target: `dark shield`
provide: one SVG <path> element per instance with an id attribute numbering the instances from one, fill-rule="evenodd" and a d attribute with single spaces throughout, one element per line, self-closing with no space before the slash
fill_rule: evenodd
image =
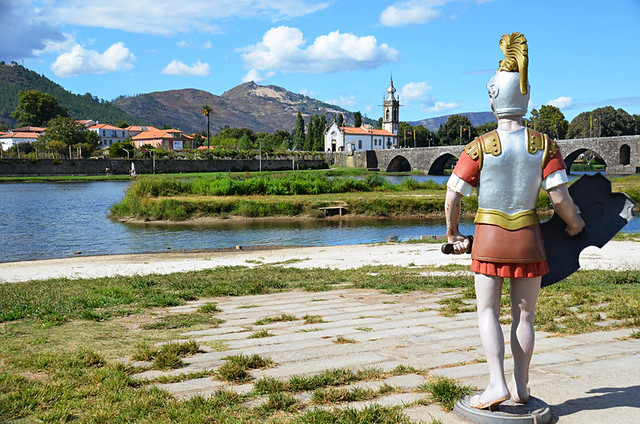
<path id="1" fill-rule="evenodd" d="M 612 193 L 610 181 L 601 174 L 584 175 L 569 187 L 569 193 L 580 210 L 582 217 L 585 222 L 585 228 L 581 233 L 573 237 L 568 236 L 565 231 L 567 224 L 555 213 L 549 221 L 540 225 L 550 272 L 542 277 L 542 287 L 553 284 L 567 277 L 579 269 L 579 256 L 581 251 L 588 246 L 602 247 L 633 218 L 633 208 L 636 203 L 623 193 Z"/>

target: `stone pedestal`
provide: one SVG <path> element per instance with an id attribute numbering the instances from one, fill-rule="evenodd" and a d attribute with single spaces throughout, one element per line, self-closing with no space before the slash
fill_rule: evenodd
<path id="1" fill-rule="evenodd" d="M 459 417 L 472 423 L 481 424 L 549 424 L 553 421 L 549 406 L 543 401 L 532 396 L 527 404 L 518 404 L 510 400 L 501 403 L 496 411 L 482 410 L 476 409 L 469 406 L 471 394 L 460 399 L 454 407 L 454 413 Z"/>

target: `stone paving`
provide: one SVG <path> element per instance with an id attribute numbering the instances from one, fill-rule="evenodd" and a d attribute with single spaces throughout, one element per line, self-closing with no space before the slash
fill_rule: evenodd
<path id="1" fill-rule="evenodd" d="M 373 403 L 402 406 L 406 415 L 417 423 L 430 423 L 438 419 L 443 423 L 457 423 L 462 421 L 436 404 L 428 404 L 426 393 L 418 389 L 430 376 L 444 376 L 457 379 L 463 384 L 482 388 L 487 384 L 488 374 L 476 326 L 476 314 L 471 312 L 447 318 L 438 313 L 440 299 L 458 295 L 454 292 L 387 294 L 378 291 L 349 289 L 324 292 L 291 292 L 265 295 L 206 299 L 169 309 L 168 313 L 182 313 L 196 310 L 203 303 L 215 302 L 220 310 L 217 316 L 226 321 L 217 328 L 183 333 L 181 340 L 196 340 L 204 352 L 185 359 L 186 367 L 166 372 L 151 370 L 136 375 L 142 379 L 217 369 L 229 355 L 256 354 L 271 358 L 277 365 L 264 369 L 250 371 L 253 378 L 272 377 L 285 380 L 295 375 L 310 375 L 334 368 L 363 369 L 376 367 L 386 372 L 401 364 L 429 371 L 426 377 L 415 374 L 390 377 L 381 381 L 362 381 L 357 386 L 375 390 L 386 383 L 397 388 L 394 392 L 371 401 L 349 403 L 350 407 L 360 408 Z M 551 405 L 555 423 L 640 423 L 640 340 L 629 337 L 632 331 L 627 329 L 570 336 L 558 336 L 538 331 L 530 384 L 532 394 Z M 222 388 L 245 393 L 252 389 L 253 383 L 233 384 L 209 378 L 197 378 L 182 382 L 156 385 L 180 398 L 198 395 L 207 396 Z M 256 326 L 256 321 L 283 314 L 293 314 L 298 320 Z M 305 324 L 304 315 L 319 315 L 324 322 Z M 268 330 L 272 337 L 249 338 L 256 330 Z M 309 405 L 310 393 L 300 393 L 298 397 Z M 211 348 L 222 344 L 228 348 L 222 352 Z M 509 340 L 509 328 L 504 326 L 505 340 Z M 511 360 L 504 362 L 508 372 L 511 368 Z M 347 343 L 337 343 L 340 338 Z"/>

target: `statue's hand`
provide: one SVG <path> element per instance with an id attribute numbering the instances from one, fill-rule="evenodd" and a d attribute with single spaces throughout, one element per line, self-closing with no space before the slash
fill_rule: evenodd
<path id="1" fill-rule="evenodd" d="M 566 231 L 569 236 L 574 236 L 578 234 L 582 231 L 585 226 L 585 223 L 581 216 L 582 215 L 576 214 L 575 219 L 572 220 L 572 221 L 567 227 Z"/>
<path id="2" fill-rule="evenodd" d="M 447 236 L 449 244 L 451 244 L 454 250 L 450 253 L 457 254 L 463 254 L 468 252 L 470 248 L 471 244 L 470 239 L 466 237 L 459 232 L 457 232 Z"/>

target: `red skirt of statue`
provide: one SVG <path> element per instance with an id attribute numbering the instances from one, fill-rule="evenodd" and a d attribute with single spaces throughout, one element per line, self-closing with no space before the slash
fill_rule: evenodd
<path id="1" fill-rule="evenodd" d="M 507 278 L 529 278 L 540 277 L 549 272 L 543 242 L 538 224 L 512 231 L 494 225 L 482 224 L 476 224 L 472 254 L 472 261 L 471 270 L 476 273 Z"/>

